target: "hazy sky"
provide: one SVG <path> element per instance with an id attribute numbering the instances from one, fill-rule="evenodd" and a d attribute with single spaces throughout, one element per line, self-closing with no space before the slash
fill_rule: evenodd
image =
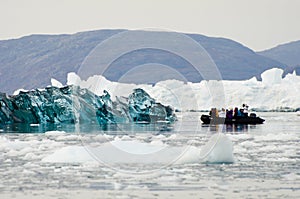
<path id="1" fill-rule="evenodd" d="M 261 50 L 276 46 L 276 45 L 296 40 L 300 40 L 300 0 L 0 0 L 0 39 L 18 38 L 22 36 L 33 34 L 51 34 L 72 33 L 89 30 L 109 28 L 141 29 L 148 28 L 161 29 L 182 32 L 189 32 L 203 34 L 209 36 L 226 37 L 239 42 L 255 50 Z"/>

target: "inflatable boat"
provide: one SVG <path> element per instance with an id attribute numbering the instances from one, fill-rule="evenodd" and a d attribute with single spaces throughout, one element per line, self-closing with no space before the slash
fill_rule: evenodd
<path id="1" fill-rule="evenodd" d="M 242 117 L 230 118 L 216 117 L 212 117 L 209 115 L 202 115 L 201 117 L 201 121 L 205 124 L 262 124 L 265 120 L 261 118 L 251 114 L 249 117 Z"/>

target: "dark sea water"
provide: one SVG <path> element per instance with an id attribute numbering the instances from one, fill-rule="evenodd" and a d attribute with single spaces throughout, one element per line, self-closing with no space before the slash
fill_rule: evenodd
<path id="1" fill-rule="evenodd" d="M 160 123 L 156 124 L 128 124 L 110 125 L 103 127 L 96 125 L 80 125 L 58 126 L 23 125 L 0 126 L 0 198 L 130 198 L 277 198 L 300 198 L 300 117 L 295 113 L 258 113 L 267 121 L 263 125 L 239 125 L 235 126 L 217 125 L 202 125 L 199 119 L 202 113 L 179 113 L 177 122 L 173 124 Z M 215 133 L 222 133 L 233 143 L 234 163 L 205 163 L 199 156 L 200 152 Z M 225 151 L 230 149 L 225 142 L 219 144 Z M 221 159 L 220 154 L 212 154 L 217 159 Z M 222 153 L 227 156 L 229 152 Z"/>

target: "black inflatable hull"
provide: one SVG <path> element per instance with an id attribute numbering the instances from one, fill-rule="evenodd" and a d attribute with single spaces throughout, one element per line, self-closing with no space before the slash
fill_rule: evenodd
<path id="1" fill-rule="evenodd" d="M 208 115 L 202 115 L 201 117 L 201 121 L 205 124 L 262 124 L 265 120 L 259 117 L 249 117 L 231 118 L 233 119 L 225 118 L 213 118 Z"/>

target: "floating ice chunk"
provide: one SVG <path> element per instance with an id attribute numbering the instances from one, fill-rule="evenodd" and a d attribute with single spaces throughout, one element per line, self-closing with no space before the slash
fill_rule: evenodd
<path id="1" fill-rule="evenodd" d="M 300 175 L 299 175 L 295 173 L 288 173 L 290 174 L 282 175 L 282 177 L 289 181 L 294 181 L 295 183 L 295 181 L 300 179 Z"/>
<path id="2" fill-rule="evenodd" d="M 20 141 L 18 140 L 12 141 L 4 137 L 1 137 L 0 140 L 0 149 L 5 150 L 21 150 L 29 146 L 30 144 L 30 142 Z"/>
<path id="3" fill-rule="evenodd" d="M 224 134 L 219 133 L 212 136 L 208 142 L 201 150 L 200 156 L 203 162 L 214 163 L 232 163 L 234 162 L 233 153 L 233 145 L 231 140 Z"/>
<path id="4" fill-rule="evenodd" d="M 177 164 L 196 163 L 200 161 L 212 163 L 228 163 L 233 162 L 232 143 L 228 138 L 228 137 L 222 134 L 217 134 L 212 136 L 209 141 L 202 149 L 194 146 L 188 146 L 177 147 L 169 146 L 158 140 L 156 140 L 150 143 L 141 142 L 136 140 L 130 140 L 116 137 L 113 141 L 105 143 L 101 146 L 96 148 L 92 148 L 87 146 L 70 146 L 59 149 L 51 155 L 46 157 L 41 161 L 48 162 L 62 162 L 69 163 L 76 162 L 81 163 L 102 161 L 108 163 L 141 163 L 145 164 L 162 163 L 166 164 L 173 163 Z M 62 132 L 55 131 L 53 132 L 47 132 L 46 135 L 65 134 Z M 66 140 L 70 136 L 65 135 L 62 139 Z M 101 135 L 101 140 L 107 138 Z"/>
<path id="5" fill-rule="evenodd" d="M 176 139 L 178 137 L 177 134 L 173 134 L 168 137 L 169 140 Z"/>
<path id="6" fill-rule="evenodd" d="M 255 137 L 255 140 L 260 141 L 284 141 L 293 140 L 296 138 L 292 135 L 287 133 L 282 133 L 274 135 L 275 134 L 270 133 L 268 134 Z"/>
<path id="7" fill-rule="evenodd" d="M 161 134 L 158 135 L 153 138 L 155 139 L 162 140 L 166 138 L 167 137 Z"/>
<path id="8" fill-rule="evenodd" d="M 28 154 L 27 152 L 23 158 L 25 160 L 29 160 L 38 159 L 41 157 L 35 154 L 36 153 L 29 152 Z"/>
<path id="9" fill-rule="evenodd" d="M 181 164 L 196 163 L 200 162 L 200 149 L 194 146 L 190 146 L 183 148 L 183 147 L 181 148 L 183 152 L 182 151 L 182 155 L 178 157 L 178 159 L 173 163 L 177 164 Z"/>
<path id="10" fill-rule="evenodd" d="M 129 141 L 131 140 L 131 137 L 127 135 L 125 135 L 120 138 L 120 139 L 124 141 L 126 140 Z"/>
<path id="11" fill-rule="evenodd" d="M 67 146 L 56 151 L 52 154 L 42 159 L 42 162 L 46 162 L 65 163 L 80 163 L 91 162 L 95 161 L 95 160 L 84 147 L 80 146 Z"/>
<path id="12" fill-rule="evenodd" d="M 54 136 L 61 135 L 67 133 L 64 131 L 49 131 L 45 132 L 45 135 L 48 136 Z"/>
<path id="13" fill-rule="evenodd" d="M 160 140 L 154 140 L 150 142 L 151 145 L 158 146 L 164 146 L 164 143 Z"/>
<path id="14" fill-rule="evenodd" d="M 138 141 L 139 140 L 122 140 L 116 137 L 113 141 L 104 143 L 100 147 L 78 146 L 70 146 L 59 149 L 52 154 L 44 158 L 42 161 L 47 162 L 61 162 L 70 163 L 75 162 L 79 163 L 94 162 L 100 162 L 109 164 L 120 163 L 159 164 L 163 164 L 167 165 L 174 164 L 180 164 L 199 163 L 200 161 L 212 163 L 233 163 L 232 144 L 226 135 L 218 134 L 212 137 L 202 150 L 198 147 L 186 145 L 179 147 L 170 146 L 160 141 L 154 141 L 150 143 Z"/>
<path id="15" fill-rule="evenodd" d="M 61 134 L 61 135 L 56 137 L 55 139 L 58 141 L 76 141 L 81 139 L 82 138 L 78 135 L 72 134 L 67 135 L 69 134 L 63 135 L 65 134 Z"/>

